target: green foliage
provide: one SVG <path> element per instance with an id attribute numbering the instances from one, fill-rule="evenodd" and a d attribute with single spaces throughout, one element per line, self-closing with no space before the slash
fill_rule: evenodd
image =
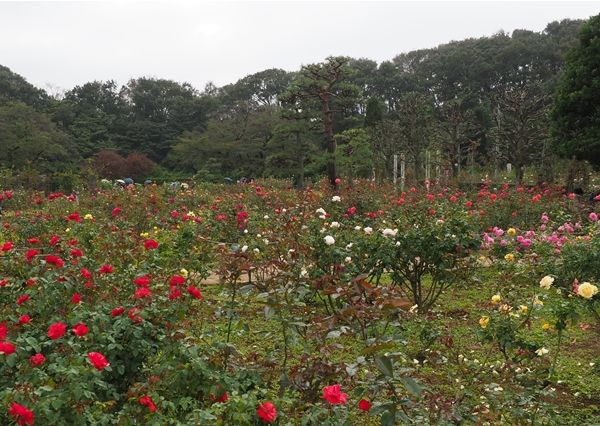
<path id="1" fill-rule="evenodd" d="M 581 29 L 578 44 L 569 52 L 566 62 L 566 68 L 556 95 L 552 114 L 553 122 L 553 132 L 555 139 L 555 147 L 562 156 L 572 156 L 589 161 L 596 166 L 600 165 L 600 113 L 597 106 L 600 101 L 600 77 L 597 72 L 600 67 L 600 14 L 591 18 Z"/>
<path id="2" fill-rule="evenodd" d="M 41 173 L 49 173 L 63 170 L 69 166 L 78 156 L 69 136 L 57 129 L 56 125 L 50 121 L 49 117 L 22 103 L 10 103 L 0 107 L 0 141 L 1 145 L 0 162 L 0 167 L 22 170 L 31 168 Z"/>

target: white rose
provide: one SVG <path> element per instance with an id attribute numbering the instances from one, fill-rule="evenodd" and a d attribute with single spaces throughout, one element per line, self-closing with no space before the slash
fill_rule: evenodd
<path id="1" fill-rule="evenodd" d="M 366 227 L 363 229 L 366 234 L 368 235 L 372 234 L 373 229 L 370 227 Z"/>
<path id="2" fill-rule="evenodd" d="M 382 232 L 384 236 L 396 237 L 398 230 L 396 229 L 393 230 L 389 228 L 387 228 L 382 231 Z"/>
<path id="3" fill-rule="evenodd" d="M 336 195 L 337 196 L 333 196 L 331 200 L 333 202 L 339 202 L 341 201 L 341 197 Z"/>
<path id="4" fill-rule="evenodd" d="M 327 245 L 333 245 L 335 243 L 335 239 L 332 236 L 328 235 L 325 238 L 324 236 L 324 240 Z"/>

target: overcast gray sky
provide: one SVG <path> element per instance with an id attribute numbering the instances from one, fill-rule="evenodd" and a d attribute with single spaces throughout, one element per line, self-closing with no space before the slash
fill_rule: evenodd
<path id="1" fill-rule="evenodd" d="M 567 18 L 585 18 L 600 13 L 600 2 L 373 2 L 314 2 L 228 2 L 122 2 L 0 2 L 0 64 L 7 66 L 39 87 L 46 88 L 48 84 L 65 90 L 89 81 L 113 79 L 122 84 L 132 77 L 149 76 L 188 82 L 201 90 L 209 80 L 220 86 L 249 74 L 273 67 L 295 70 L 304 64 L 320 61 L 330 55 L 365 57 L 381 62 L 403 52 L 430 47 L 453 40 L 490 35 L 502 29 L 509 32 L 518 28 L 540 31 L 551 21 Z"/>

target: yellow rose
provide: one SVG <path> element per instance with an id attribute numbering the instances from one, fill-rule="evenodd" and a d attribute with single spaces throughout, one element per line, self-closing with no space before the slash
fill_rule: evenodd
<path id="1" fill-rule="evenodd" d="M 88 215 L 87 213 L 84 217 L 84 219 L 88 220 L 92 220 L 93 219 L 93 215 L 88 213 Z"/>
<path id="2" fill-rule="evenodd" d="M 505 303 L 501 305 L 500 304 L 499 311 L 500 311 L 506 314 L 512 311 L 512 307 L 509 305 Z"/>
<path id="3" fill-rule="evenodd" d="M 577 292 L 580 296 L 585 298 L 588 299 L 592 298 L 594 295 L 598 293 L 598 287 L 588 282 L 583 282 L 583 283 L 579 285 Z"/>
<path id="4" fill-rule="evenodd" d="M 186 269 L 182 268 L 181 270 L 180 268 L 180 275 L 184 277 L 185 278 L 187 278 L 189 273 Z"/>
<path id="5" fill-rule="evenodd" d="M 500 302 L 502 299 L 500 295 L 499 294 L 495 294 L 497 295 L 492 296 L 491 300 L 492 304 L 496 304 Z"/>
<path id="6" fill-rule="evenodd" d="M 504 259 L 510 262 L 514 261 L 515 257 L 514 254 L 510 253 L 509 253 L 504 256 Z"/>
<path id="7" fill-rule="evenodd" d="M 544 304 L 538 297 L 537 295 L 536 295 L 533 301 L 533 305 L 536 306 L 543 306 Z"/>
<path id="8" fill-rule="evenodd" d="M 519 308 L 519 312 L 523 314 L 527 314 L 528 310 L 528 307 L 525 305 L 520 305 Z"/>
<path id="9" fill-rule="evenodd" d="M 542 329 L 545 331 L 547 331 L 551 329 L 552 327 L 549 323 L 545 323 L 542 325 Z"/>
<path id="10" fill-rule="evenodd" d="M 479 324 L 481 327 L 481 328 L 485 329 L 488 325 L 490 321 L 490 319 L 488 316 L 484 316 L 479 319 Z"/>
<path id="11" fill-rule="evenodd" d="M 515 229 L 511 227 L 507 231 L 507 235 L 511 237 L 513 237 L 517 234 L 516 229 Z"/>

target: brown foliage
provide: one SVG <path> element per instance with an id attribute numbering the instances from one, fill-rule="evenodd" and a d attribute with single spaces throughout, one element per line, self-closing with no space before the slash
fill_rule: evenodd
<path id="1" fill-rule="evenodd" d="M 145 179 L 156 165 L 156 164 L 144 154 L 136 152 L 132 152 L 126 158 L 112 150 L 102 150 L 95 155 L 94 160 L 94 168 L 99 175 L 104 178 L 116 179 L 130 177 L 137 181 Z"/>

